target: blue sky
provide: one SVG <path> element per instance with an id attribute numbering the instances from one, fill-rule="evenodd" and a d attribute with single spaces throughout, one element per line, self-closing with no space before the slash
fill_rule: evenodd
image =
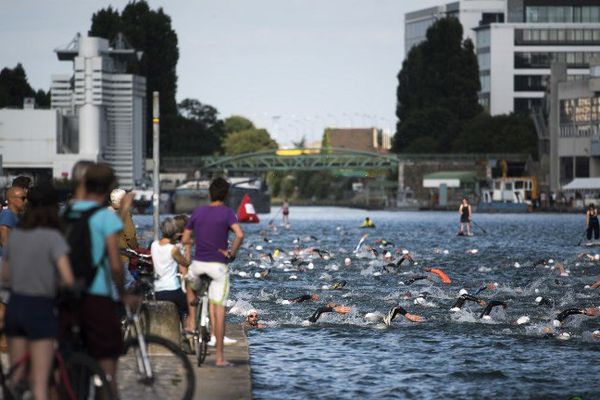
<path id="1" fill-rule="evenodd" d="M 162 7 L 170 17 L 179 38 L 180 58 L 178 66 L 178 99 L 195 98 L 218 109 L 222 117 L 237 114 L 247 116 L 259 126 L 267 128 L 280 144 L 288 144 L 305 136 L 309 142 L 320 139 L 324 126 L 376 126 L 393 130 L 395 123 L 395 107 L 396 75 L 401 66 L 404 53 L 404 13 L 445 2 L 440 0 L 220 0 L 205 1 L 176 0 L 162 1 L 149 0 L 152 8 Z M 52 73 L 70 73 L 71 63 L 58 61 L 52 49 L 69 43 L 77 32 L 85 33 L 89 29 L 92 13 L 110 4 L 121 11 L 128 1 L 66 0 L 3 0 L 0 15 L 0 68 L 22 62 L 28 74 L 30 84 L 35 88 L 49 89 Z"/>

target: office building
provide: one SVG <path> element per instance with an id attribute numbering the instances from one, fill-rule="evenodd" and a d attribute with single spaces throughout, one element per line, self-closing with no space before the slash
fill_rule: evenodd
<path id="1" fill-rule="evenodd" d="M 481 87 L 479 102 L 493 115 L 515 112 L 527 113 L 540 106 L 550 75 L 550 67 L 553 62 L 564 63 L 567 68 L 567 80 L 583 79 L 590 74 L 588 66 L 591 58 L 600 54 L 600 0 L 567 1 L 559 0 L 508 0 L 507 5 L 507 17 L 505 23 L 482 23 L 476 29 L 476 50 L 479 64 Z"/>

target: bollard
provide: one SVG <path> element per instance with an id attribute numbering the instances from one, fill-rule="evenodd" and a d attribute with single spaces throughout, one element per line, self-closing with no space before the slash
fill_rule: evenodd
<path id="1" fill-rule="evenodd" d="M 181 333 L 179 316 L 175 304 L 167 301 L 146 301 L 143 306 L 144 310 L 145 326 L 145 333 L 163 337 L 171 341 L 181 348 Z M 153 349 L 152 345 L 149 350 L 150 354 L 157 354 L 158 349 Z"/>

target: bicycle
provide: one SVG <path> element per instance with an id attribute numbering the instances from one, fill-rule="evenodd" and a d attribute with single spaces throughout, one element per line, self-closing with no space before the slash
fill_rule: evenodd
<path id="1" fill-rule="evenodd" d="M 84 347 L 80 335 L 80 326 L 76 317 L 70 320 L 69 340 L 62 341 L 54 353 L 54 362 L 49 379 L 49 390 L 59 399 L 75 400 L 96 399 L 113 400 L 113 394 L 109 383 L 104 372 L 96 360 L 83 351 Z M 5 372 L 0 361 L 0 383 L 4 400 L 16 400 L 26 398 L 33 398 L 26 378 L 29 374 L 30 361 L 31 355 L 27 352 Z M 73 312 L 73 304 L 63 299 L 62 303 L 62 312 Z M 14 386 L 10 384 L 17 374 L 23 375 Z M 74 295 L 70 300 L 77 300 Z"/>
<path id="2" fill-rule="evenodd" d="M 198 276 L 199 282 L 199 287 L 195 289 L 196 296 L 191 305 L 196 307 L 196 316 L 195 314 L 196 327 L 192 337 L 194 342 L 190 344 L 196 355 L 198 368 L 205 361 L 208 349 L 208 343 L 211 339 L 210 326 L 210 319 L 209 306 L 208 289 L 212 279 L 207 274 L 202 274 Z"/>
<path id="3" fill-rule="evenodd" d="M 119 361 L 119 366 L 117 374 L 117 384 L 122 398 L 140 398 L 145 400 L 158 399 L 162 400 L 169 399 L 180 399 L 189 400 L 193 398 L 195 387 L 195 376 L 190 362 L 186 354 L 174 343 L 162 337 L 150 334 L 144 334 L 139 312 L 132 312 L 130 308 L 126 307 L 127 319 L 132 336 L 124 344 L 124 352 Z M 169 357 L 175 357 L 170 360 L 165 359 Z"/>

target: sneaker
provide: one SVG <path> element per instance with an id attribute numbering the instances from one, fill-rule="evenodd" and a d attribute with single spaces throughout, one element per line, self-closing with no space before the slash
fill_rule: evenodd
<path id="1" fill-rule="evenodd" d="M 236 339 L 232 339 L 226 336 L 224 338 L 224 345 L 229 345 L 237 343 L 237 341 Z M 213 335 L 212 335 L 210 340 L 207 345 L 213 347 L 216 345 L 216 337 Z"/>

